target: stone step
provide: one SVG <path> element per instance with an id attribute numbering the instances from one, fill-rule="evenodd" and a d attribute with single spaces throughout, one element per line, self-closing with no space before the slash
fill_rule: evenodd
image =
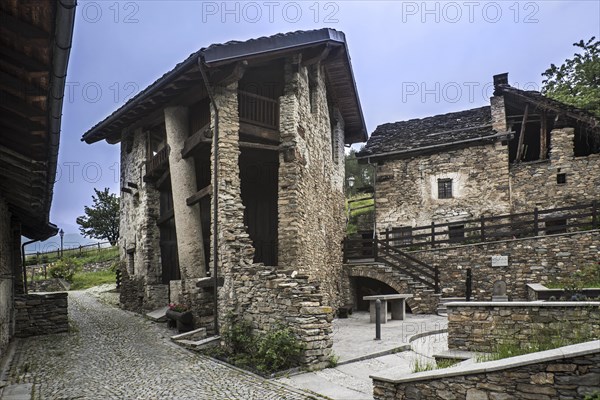
<path id="1" fill-rule="evenodd" d="M 194 350 L 198 350 L 210 346 L 218 345 L 220 342 L 220 336 L 214 336 L 199 340 L 179 340 L 175 342 L 182 346 Z"/>
<path id="2" fill-rule="evenodd" d="M 187 332 L 182 333 L 177 335 L 171 336 L 171 340 L 175 341 L 186 340 L 200 340 L 206 338 L 207 334 L 206 332 L 206 328 L 201 328 Z"/>
<path id="3" fill-rule="evenodd" d="M 167 309 L 168 311 L 168 306 L 165 306 L 145 314 L 145 317 L 155 322 L 166 322 L 167 319 L 166 314 Z"/>

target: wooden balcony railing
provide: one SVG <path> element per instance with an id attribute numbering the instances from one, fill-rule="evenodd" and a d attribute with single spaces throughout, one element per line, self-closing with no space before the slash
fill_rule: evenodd
<path id="1" fill-rule="evenodd" d="M 239 120 L 242 122 L 270 129 L 275 130 L 279 130 L 279 102 L 278 100 L 239 90 L 238 93 L 238 102 Z"/>
<path id="2" fill-rule="evenodd" d="M 170 148 L 168 145 L 166 145 L 161 149 L 150 159 L 146 161 L 146 174 L 144 180 L 146 181 L 158 178 L 168 167 Z"/>

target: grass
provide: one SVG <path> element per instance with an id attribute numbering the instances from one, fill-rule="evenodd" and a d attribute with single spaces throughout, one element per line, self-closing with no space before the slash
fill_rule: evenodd
<path id="1" fill-rule="evenodd" d="M 348 210 L 350 209 L 349 221 L 347 228 L 347 234 L 353 234 L 357 232 L 357 227 L 356 225 L 358 216 L 374 212 L 374 198 L 370 195 L 361 195 L 346 200 L 346 212 L 348 216 Z M 354 201 L 351 203 L 347 203 L 351 200 Z"/>
<path id="2" fill-rule="evenodd" d="M 118 246 L 112 246 L 114 247 L 97 248 L 91 247 L 80 249 L 79 248 L 73 249 L 65 249 L 63 252 L 63 258 L 73 257 L 79 260 L 83 264 L 108 261 L 118 258 L 119 254 Z M 52 251 L 54 252 L 41 254 L 39 256 L 31 255 L 26 256 L 26 265 L 30 265 L 54 263 L 60 259 L 60 257 L 57 251 Z"/>
<path id="3" fill-rule="evenodd" d="M 88 272 L 76 272 L 73 277 L 73 281 L 71 285 L 71 290 L 81 290 L 100 285 L 104 284 L 115 283 L 116 279 L 115 272 L 110 270 L 102 270 L 104 271 Z"/>

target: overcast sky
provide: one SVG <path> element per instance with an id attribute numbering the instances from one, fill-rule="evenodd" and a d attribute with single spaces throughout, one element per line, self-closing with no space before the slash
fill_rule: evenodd
<path id="1" fill-rule="evenodd" d="M 117 194 L 119 190 L 119 146 L 104 142 L 88 145 L 80 141 L 82 134 L 120 106 L 132 95 L 143 89 L 199 48 L 232 40 L 242 40 L 284 32 L 328 27 L 343 31 L 346 35 L 359 94 L 369 133 L 379 124 L 477 107 L 489 104 L 492 75 L 509 71 L 509 82 L 515 87 L 540 90 L 541 74 L 551 63 L 559 64 L 576 52 L 571 43 L 600 35 L 600 2 L 596 0 L 584 1 L 458 1 L 454 2 L 420 1 L 259 1 L 253 2 L 191 1 L 91 1 L 79 0 L 65 94 L 59 164 L 50 220 L 66 231 L 65 244 L 72 245 L 79 241 L 75 218 L 83 213 L 83 206 L 90 203 L 94 188 L 108 187 Z"/>

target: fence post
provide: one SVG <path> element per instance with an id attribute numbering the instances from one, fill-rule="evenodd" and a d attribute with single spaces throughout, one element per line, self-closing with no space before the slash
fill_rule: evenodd
<path id="1" fill-rule="evenodd" d="M 116 288 L 119 289 L 120 289 L 121 285 L 121 273 L 122 273 L 120 268 L 117 268 L 116 271 Z"/>
<path id="2" fill-rule="evenodd" d="M 596 228 L 600 227 L 600 224 L 598 220 L 598 206 L 597 201 L 594 200 L 592 203 L 592 228 Z"/>
<path id="3" fill-rule="evenodd" d="M 376 299 L 375 304 L 376 334 L 375 340 L 381 340 L 381 301 L 380 299 Z"/>
<path id="4" fill-rule="evenodd" d="M 538 207 L 534 208 L 534 235 L 537 236 L 539 235 L 539 218 Z"/>
<path id="5" fill-rule="evenodd" d="M 431 227 L 431 246 L 432 248 L 435 247 L 435 224 L 432 220 Z"/>
<path id="6" fill-rule="evenodd" d="M 376 235 L 373 240 L 373 256 L 375 261 L 377 260 L 378 256 L 378 240 Z"/>
<path id="7" fill-rule="evenodd" d="M 465 293 L 466 291 L 465 295 L 466 301 L 470 301 L 471 299 L 472 285 L 472 272 L 471 268 L 467 268 L 466 286 Z"/>
<path id="8" fill-rule="evenodd" d="M 98 253 L 100 253 L 100 242 L 97 243 Z"/>
<path id="9" fill-rule="evenodd" d="M 484 226 L 485 220 L 485 218 L 482 214 L 481 219 L 481 228 L 480 226 L 481 240 L 482 242 L 485 241 L 485 224 Z"/>
<path id="10" fill-rule="evenodd" d="M 82 245 L 79 245 L 79 253 L 81 256 L 82 252 Z"/>
<path id="11" fill-rule="evenodd" d="M 435 288 L 434 286 L 435 292 L 436 294 L 440 293 L 439 274 L 439 268 L 436 264 L 434 267 L 434 277 L 435 283 L 434 281 Z"/>

